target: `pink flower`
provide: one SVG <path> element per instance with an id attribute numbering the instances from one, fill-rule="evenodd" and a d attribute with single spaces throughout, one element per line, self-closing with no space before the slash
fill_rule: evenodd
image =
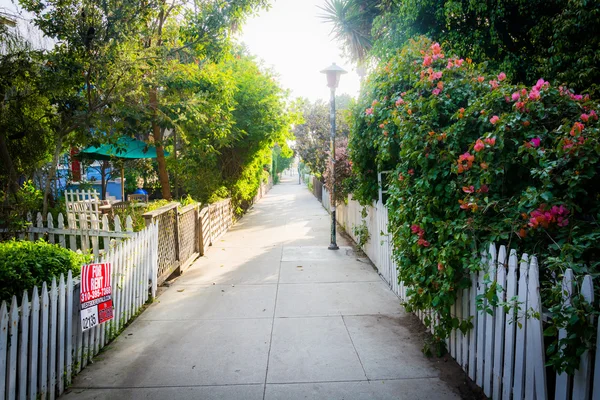
<path id="1" fill-rule="evenodd" d="M 529 99 L 533 101 L 533 100 L 537 100 L 540 99 L 540 92 L 534 88 L 533 88 L 530 93 L 529 95 Z"/>
<path id="2" fill-rule="evenodd" d="M 589 115 L 584 113 L 580 117 L 582 121 L 587 123 L 589 119 L 590 116 Z"/>
<path id="3" fill-rule="evenodd" d="M 485 137 L 484 142 L 491 146 L 494 146 L 496 141 L 497 140 L 493 137 L 491 138 L 486 138 Z"/>
<path id="4" fill-rule="evenodd" d="M 428 66 L 432 64 L 432 60 L 431 56 L 427 55 L 424 57 L 423 66 Z"/>
<path id="5" fill-rule="evenodd" d="M 448 61 L 447 67 L 445 68 L 450 69 L 454 66 L 454 65 L 452 61 Z"/>
<path id="6" fill-rule="evenodd" d="M 503 72 L 501 72 L 497 77 L 500 82 L 504 81 L 506 78 L 506 74 Z"/>
<path id="7" fill-rule="evenodd" d="M 549 85 L 549 83 L 543 80 L 545 79 L 541 78 L 537 81 L 536 85 L 532 86 L 534 87 L 531 89 L 539 92 L 543 87 L 548 87 Z"/>
<path id="8" fill-rule="evenodd" d="M 589 112 L 589 116 L 593 118 L 594 120 L 598 120 L 598 116 L 596 112 L 593 110 Z"/>
<path id="9" fill-rule="evenodd" d="M 463 192 L 464 192 L 468 194 L 476 192 L 475 191 L 474 186 L 470 185 L 472 186 L 466 186 L 462 187 Z"/>
<path id="10" fill-rule="evenodd" d="M 476 142 L 475 146 L 474 144 L 474 149 L 477 153 L 485 148 L 485 145 L 483 141 L 479 139 Z"/>
<path id="11" fill-rule="evenodd" d="M 396 100 L 395 105 L 397 106 L 401 106 L 399 105 L 405 104 L 405 101 L 400 97 Z"/>
<path id="12" fill-rule="evenodd" d="M 457 59 L 459 60 L 455 60 L 455 64 L 457 67 L 461 67 L 464 61 L 464 59 Z"/>
<path id="13" fill-rule="evenodd" d="M 482 82 L 483 82 L 485 78 L 482 76 L 478 76 L 477 79 L 477 81 L 481 83 Z"/>
<path id="14" fill-rule="evenodd" d="M 497 81 L 495 80 L 490 80 L 489 83 L 491 86 L 492 90 L 498 88 L 498 86 L 499 86 Z"/>
<path id="15" fill-rule="evenodd" d="M 496 115 L 495 115 L 489 120 L 491 124 L 495 125 L 499 120 L 499 117 Z"/>
<path id="16" fill-rule="evenodd" d="M 416 224 L 412 224 L 414 225 L 411 225 L 411 230 L 414 234 L 418 234 L 421 230 L 420 226 Z"/>
<path id="17" fill-rule="evenodd" d="M 434 55 L 435 54 L 440 54 L 441 52 L 441 48 L 440 44 L 436 42 L 437 43 L 432 44 L 431 49 Z"/>
<path id="18" fill-rule="evenodd" d="M 443 74 L 441 71 L 436 71 L 438 72 L 434 72 L 429 76 L 429 80 L 432 81 L 439 79 L 441 79 L 441 78 Z"/>
<path id="19" fill-rule="evenodd" d="M 441 92 L 441 90 L 437 88 L 436 88 L 432 90 L 432 94 L 436 96 L 440 94 Z"/>
<path id="20" fill-rule="evenodd" d="M 522 111 L 524 110 L 525 104 L 524 102 L 517 102 L 516 105 L 517 110 Z"/>
<path id="21" fill-rule="evenodd" d="M 530 140 L 530 144 L 534 147 L 536 147 L 536 148 L 540 146 L 541 140 L 539 137 L 537 137 Z"/>
<path id="22" fill-rule="evenodd" d="M 516 92 L 512 94 L 512 100 L 515 101 L 519 100 L 520 99 L 520 95 L 519 92 Z"/>
<path id="23" fill-rule="evenodd" d="M 368 108 L 365 110 L 365 114 L 368 115 L 372 115 L 373 113 L 373 108 Z"/>

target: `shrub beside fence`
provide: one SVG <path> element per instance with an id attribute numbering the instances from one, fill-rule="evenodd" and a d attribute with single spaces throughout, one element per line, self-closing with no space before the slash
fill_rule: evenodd
<path id="1" fill-rule="evenodd" d="M 573 375 L 555 374 L 545 366 L 545 353 L 543 327 L 544 316 L 541 303 L 538 262 L 536 257 L 523 254 L 519 259 L 516 250 L 493 245 L 481 255 L 482 270 L 471 276 L 471 286 L 459 293 L 452 310 L 454 315 L 460 320 L 472 318 L 473 328 L 464 335 L 459 329 L 453 331 L 446 342 L 450 354 L 470 377 L 492 399 L 537 399 L 576 400 L 600 399 L 600 323 L 595 354 L 583 353 L 579 370 Z M 366 208 L 366 219 L 362 215 L 363 207 L 349 196 L 347 204 L 338 204 L 336 208 L 337 221 L 356 242 L 360 241 L 353 228 L 365 224 L 371 237 L 362 248 L 378 269 L 380 275 L 402 301 L 407 300 L 407 288 L 398 279 L 397 265 L 392 256 L 391 234 L 388 229 L 388 211 L 381 198 Z M 507 314 L 503 306 L 494 306 L 483 300 L 482 309 L 477 309 L 477 297 L 485 293 L 487 282 L 494 281 L 503 289 L 498 292 L 499 302 L 507 302 L 513 305 Z M 563 283 L 565 290 L 565 305 L 569 300 L 569 293 L 575 293 L 573 272 L 567 269 Z M 588 275 L 584 277 L 581 293 L 589 302 L 593 302 L 592 277 Z M 417 315 L 423 322 L 431 321 L 435 324 L 435 313 L 418 311 Z M 330 210 L 329 197 L 326 189 L 322 188 L 321 200 L 325 209 Z M 533 314 L 541 315 L 541 319 L 532 317 Z"/>
<path id="2" fill-rule="evenodd" d="M 153 224 L 140 232 L 131 234 L 130 238 L 111 247 L 100 257 L 99 262 L 112 262 L 112 270 L 114 319 L 84 332 L 81 327 L 79 292 L 81 287 L 79 277 L 73 277 L 70 272 L 42 285 L 24 293 L 20 301 L 14 296 L 10 305 L 3 301 L 0 307 L 0 376 L 7 379 L 0 379 L 0 398 L 13 399 L 52 399 L 62 394 L 74 375 L 82 370 L 92 359 L 140 310 L 145 303 L 156 295 L 157 283 L 157 258 L 158 226 Z"/>

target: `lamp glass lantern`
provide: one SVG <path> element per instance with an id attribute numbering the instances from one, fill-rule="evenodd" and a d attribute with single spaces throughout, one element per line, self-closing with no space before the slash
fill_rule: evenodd
<path id="1" fill-rule="evenodd" d="M 327 78 L 327 86 L 332 89 L 337 89 L 341 75 L 348 72 L 334 63 L 331 65 L 320 72 L 326 74 Z"/>

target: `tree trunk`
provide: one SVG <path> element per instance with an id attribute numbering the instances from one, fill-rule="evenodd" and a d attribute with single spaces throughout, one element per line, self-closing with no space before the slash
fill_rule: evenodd
<path id="1" fill-rule="evenodd" d="M 59 133 L 56 139 L 55 148 L 53 156 L 52 162 L 49 173 L 46 179 L 44 192 L 43 205 L 42 215 L 44 220 L 46 220 L 48 211 L 48 205 L 51 193 L 52 182 L 56 179 L 56 175 L 58 160 L 60 156 L 62 149 L 63 135 Z"/>
<path id="2" fill-rule="evenodd" d="M 16 194 L 19 189 L 18 178 L 16 171 L 15 171 L 13 162 L 8 149 L 4 132 L 0 132 L 0 159 L 5 169 L 8 173 L 8 185 L 9 193 L 13 195 Z M 9 195 L 5 197 L 8 199 Z"/>
<path id="3" fill-rule="evenodd" d="M 152 124 L 152 132 L 156 149 L 158 166 L 159 180 L 161 187 L 162 198 L 170 201 L 172 198 L 170 188 L 169 177 L 166 166 L 166 162 L 164 154 L 164 149 L 162 141 L 162 130 L 157 121 L 157 113 L 158 105 L 157 90 L 153 88 L 149 91 L 150 107 L 152 110 L 153 115 Z"/>

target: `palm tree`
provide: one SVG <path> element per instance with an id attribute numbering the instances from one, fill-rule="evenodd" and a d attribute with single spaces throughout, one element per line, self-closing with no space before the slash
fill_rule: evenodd
<path id="1" fill-rule="evenodd" d="M 372 24 L 375 17 L 379 14 L 378 1 L 368 0 L 326 0 L 325 6 L 319 8 L 325 12 L 319 16 L 326 22 L 333 25 L 331 33 L 335 39 L 342 43 L 344 50 L 352 61 L 356 62 L 361 75 L 368 53 L 372 46 L 371 35 Z"/>

